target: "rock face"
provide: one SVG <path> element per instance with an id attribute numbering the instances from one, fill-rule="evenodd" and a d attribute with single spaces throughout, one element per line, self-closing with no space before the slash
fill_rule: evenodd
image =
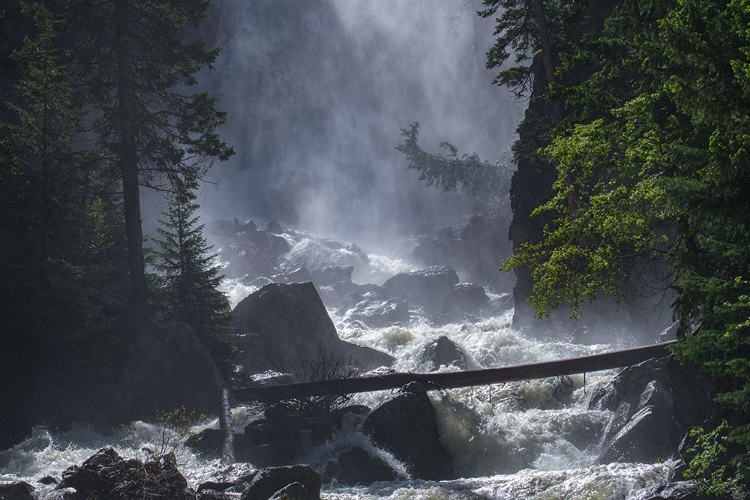
<path id="1" fill-rule="evenodd" d="M 154 460 L 143 463 L 136 459 L 124 460 L 111 448 L 104 448 L 78 466 L 74 466 L 63 472 L 63 479 L 56 489 L 74 488 L 81 498 L 121 500 L 137 498 L 188 500 L 195 499 L 195 493 L 188 489 L 186 480 L 176 468 L 174 454 L 169 454 Z"/>
<path id="2" fill-rule="evenodd" d="M 335 328 L 313 284 L 308 283 L 269 284 L 242 300 L 234 310 L 232 325 L 235 329 L 237 342 L 242 352 L 239 362 L 247 373 L 258 373 L 270 369 L 293 372 L 305 360 L 321 351 L 333 356 L 351 360 L 366 370 L 381 366 L 389 366 L 393 360 L 389 355 L 376 350 L 350 344 L 339 339 Z"/>
<path id="3" fill-rule="evenodd" d="M 363 431 L 370 436 L 374 444 L 387 450 L 406 465 L 410 473 L 417 478 L 435 480 L 446 479 L 454 477 L 452 462 L 447 450 L 441 441 L 435 410 L 423 386 L 415 382 L 405 385 L 400 394 L 382 404 L 368 416 L 363 425 Z"/>
<path id="4" fill-rule="evenodd" d="M 598 409 L 606 409 L 613 412 L 613 416 L 605 430 L 599 462 L 604 463 L 630 461 L 652 463 L 660 459 L 670 458 L 674 454 L 686 432 L 692 426 L 702 424 L 714 407 L 710 397 L 709 386 L 694 373 L 682 367 L 670 357 L 651 360 L 625 369 L 608 385 L 592 396 L 590 407 Z"/>
<path id="5" fill-rule="evenodd" d="M 218 410 L 223 384 L 223 380 L 213 360 L 192 330 L 187 325 L 180 323 L 169 323 L 157 328 L 143 330 L 132 344 L 129 361 L 123 371 L 115 391 L 116 396 L 112 398 L 112 419 L 119 422 L 153 418 L 159 411 L 167 411 L 183 406 L 198 413 L 212 414 Z"/>

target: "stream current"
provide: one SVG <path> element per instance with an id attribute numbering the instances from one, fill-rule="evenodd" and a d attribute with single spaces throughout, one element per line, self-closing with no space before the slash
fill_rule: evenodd
<path id="1" fill-rule="evenodd" d="M 386 451 L 377 449 L 352 423 L 324 444 L 310 449 L 298 462 L 320 467 L 334 452 L 357 445 L 384 460 L 400 473 L 402 480 L 359 487 L 324 485 L 322 496 L 329 499 L 547 499 L 634 500 L 641 489 L 671 480 L 675 463 L 670 461 L 654 464 L 628 463 L 596 464 L 603 432 L 612 412 L 589 409 L 589 400 L 596 389 L 607 384 L 617 373 L 616 369 L 583 375 L 431 392 L 430 396 L 437 411 L 442 438 L 455 461 L 461 479 L 435 482 L 411 479 L 405 467 Z M 575 344 L 564 337 L 540 340 L 511 326 L 512 310 L 507 310 L 492 317 L 434 327 L 418 318 L 409 327 L 368 328 L 348 323 L 340 312 L 330 311 L 341 339 L 387 352 L 396 358 L 395 371 L 425 372 L 418 359 L 423 346 L 441 336 L 447 336 L 465 351 L 470 370 L 567 358 L 634 346 L 633 340 L 621 335 L 616 342 L 588 345 Z M 135 422 L 130 426 L 104 433 L 85 426 L 75 426 L 67 432 L 53 433 L 40 427 L 28 439 L 9 450 L 0 451 L 0 482 L 24 480 L 34 485 L 39 498 L 50 498 L 54 487 L 37 482 L 45 476 L 59 477 L 68 466 L 79 464 L 104 446 L 112 446 L 122 457 L 144 457 L 145 449 L 175 451 L 180 469 L 194 489 L 203 482 L 227 476 L 226 468 L 216 460 L 204 460 L 183 445 L 188 434 L 154 422 Z M 233 409 L 234 427 L 239 430 L 260 416 L 259 409 L 247 406 Z M 375 407 L 391 395 L 391 391 L 354 395 L 352 403 Z M 250 291 L 247 287 L 230 283 L 227 291 L 234 303 Z M 376 257 L 382 270 L 403 271 L 403 263 Z M 219 428 L 216 418 L 193 425 L 191 433 L 210 427 Z M 505 298 L 495 295 L 494 302 Z M 456 369 L 443 366 L 442 371 Z"/>

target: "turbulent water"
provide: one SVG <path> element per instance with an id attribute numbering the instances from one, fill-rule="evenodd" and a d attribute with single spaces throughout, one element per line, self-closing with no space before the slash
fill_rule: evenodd
<path id="1" fill-rule="evenodd" d="M 579 376 L 432 392 L 444 442 L 455 459 L 462 479 L 434 482 L 409 479 L 408 471 L 384 450 L 377 450 L 351 423 L 325 444 L 312 449 L 300 461 L 319 466 L 336 450 L 346 449 L 355 443 L 390 463 L 400 474 L 403 480 L 364 487 L 324 486 L 323 497 L 333 499 L 368 498 L 410 499 L 632 499 L 642 488 L 671 479 L 673 463 L 599 465 L 595 464 L 601 432 L 610 418 L 610 412 L 588 409 L 588 401 L 595 389 L 607 383 L 617 372 L 608 371 Z M 341 312 L 330 311 L 342 339 L 385 351 L 397 358 L 396 371 L 425 371 L 418 361 L 422 346 L 445 334 L 466 351 L 470 368 L 483 368 L 580 356 L 628 346 L 624 344 L 579 345 L 563 339 L 540 341 L 511 327 L 512 310 L 474 322 L 436 327 L 417 320 L 411 326 L 374 329 L 349 324 Z M 164 427 L 158 423 L 135 422 L 130 426 L 103 434 L 85 426 L 54 434 L 40 427 L 24 442 L 9 450 L 0 452 L 0 481 L 24 480 L 34 484 L 43 499 L 53 488 L 36 482 L 48 474 L 59 479 L 66 467 L 80 463 L 104 446 L 112 446 L 123 456 L 143 456 L 147 451 L 177 451 L 178 464 L 192 487 L 220 476 L 224 468 L 215 460 L 200 459 L 183 445 L 187 432 Z M 232 416 L 238 429 L 259 416 L 252 407 L 235 408 Z M 403 270 L 405 263 L 375 256 L 371 257 L 376 272 Z M 374 406 L 391 394 L 387 391 L 356 396 L 353 402 Z M 250 290 L 235 283 L 229 293 L 236 300 Z M 202 422 L 191 431 L 218 425 L 215 420 Z"/>

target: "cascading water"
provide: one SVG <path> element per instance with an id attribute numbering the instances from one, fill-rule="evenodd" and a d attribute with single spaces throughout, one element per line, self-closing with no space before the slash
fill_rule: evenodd
<path id="1" fill-rule="evenodd" d="M 377 448 L 357 428 L 359 416 L 350 415 L 340 431 L 325 443 L 311 447 L 299 461 L 320 468 L 338 451 L 358 446 L 391 466 L 399 480 L 358 487 L 345 487 L 334 484 L 324 485 L 324 498 L 456 499 L 480 498 L 513 499 L 627 499 L 645 487 L 671 480 L 674 464 L 668 461 L 656 464 L 622 463 L 600 465 L 595 462 L 611 412 L 588 409 L 590 396 L 613 377 L 616 371 L 604 371 L 583 375 L 432 392 L 431 397 L 437 413 L 443 442 L 454 459 L 459 479 L 437 482 L 411 479 L 407 468 L 388 452 Z M 564 339 L 538 341 L 511 326 L 512 311 L 473 321 L 434 326 L 418 318 L 409 325 L 371 328 L 346 320 L 344 311 L 330 311 L 342 339 L 388 352 L 397 359 L 393 368 L 402 372 L 421 372 L 427 369 L 420 354 L 426 344 L 444 335 L 465 350 L 468 368 L 492 367 L 574 357 L 628 346 L 612 344 L 580 345 Z M 59 478 L 67 466 L 80 463 L 104 446 L 113 446 L 122 457 L 141 456 L 152 451 L 176 450 L 178 465 L 192 487 L 231 474 L 216 460 L 204 460 L 184 446 L 185 433 L 158 423 L 136 422 L 126 428 L 104 433 L 81 425 L 64 432 L 52 432 L 38 427 L 26 441 L 9 450 L 0 451 L 0 481 L 23 480 L 35 485 L 40 499 L 49 497 L 55 486 L 37 483 L 44 476 Z M 378 276 L 405 270 L 405 263 L 380 256 L 368 256 Z M 233 409 L 233 420 L 237 430 L 258 417 L 260 409 L 246 406 Z M 352 402 L 374 407 L 387 398 L 391 392 L 356 394 Z M 238 296 L 248 291 L 248 287 L 236 283 L 229 296 Z M 192 431 L 219 426 L 215 419 L 202 422 Z M 502 295 L 494 295 L 493 301 L 503 301 Z M 443 366 L 439 370 L 457 369 Z"/>

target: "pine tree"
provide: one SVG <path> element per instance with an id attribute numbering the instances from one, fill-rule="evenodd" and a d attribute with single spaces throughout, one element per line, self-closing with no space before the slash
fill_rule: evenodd
<path id="1" fill-rule="evenodd" d="M 195 212 L 199 206 L 194 202 L 198 180 L 195 172 L 189 172 L 185 175 L 172 176 L 172 188 L 167 197 L 169 204 L 166 219 L 160 221 L 162 226 L 156 230 L 162 238 L 157 241 L 157 252 L 158 262 L 154 265 L 160 273 L 165 308 L 171 316 L 191 326 L 212 355 L 226 378 L 231 374 L 231 362 L 234 352 L 228 337 L 230 330 L 229 323 L 231 313 L 228 300 L 218 289 L 223 278 L 202 232 L 204 225 L 199 223 Z"/>
<path id="2" fill-rule="evenodd" d="M 94 118 L 89 127 L 96 136 L 100 147 L 105 150 L 122 183 L 124 216 L 127 243 L 130 284 L 129 302 L 132 319 L 137 321 L 144 316 L 147 303 L 139 186 L 156 186 L 172 174 L 179 175 L 199 163 L 208 164 L 214 158 L 225 160 L 234 153 L 219 138 L 214 130 L 225 121 L 227 114 L 216 110 L 216 101 L 206 93 L 190 93 L 189 88 L 197 83 L 195 75 L 202 68 L 211 64 L 219 53 L 219 49 L 208 49 L 202 41 L 183 42 L 185 26 L 200 22 L 210 2 L 202 0 L 71 0 L 60 4 L 69 6 L 65 17 L 75 21 L 78 37 L 73 52 L 77 64 L 78 80 L 87 91 Z"/>

